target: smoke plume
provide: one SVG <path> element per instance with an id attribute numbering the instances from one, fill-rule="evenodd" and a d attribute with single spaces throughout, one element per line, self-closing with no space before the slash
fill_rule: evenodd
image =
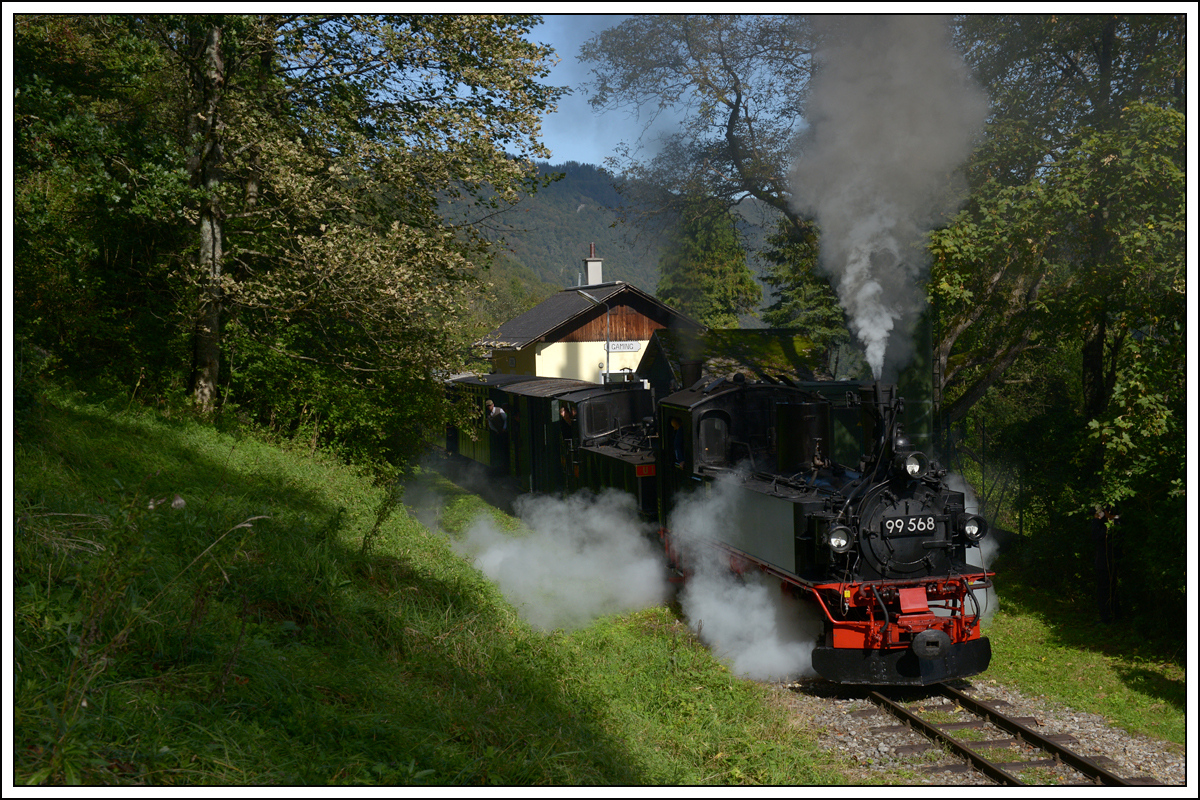
<path id="1" fill-rule="evenodd" d="M 808 126 L 789 176 L 795 210 L 816 217 L 821 231 L 821 266 L 831 277 L 854 334 L 865 347 L 867 360 L 877 379 L 883 378 L 886 353 L 889 374 L 900 371 L 911 356 L 911 333 L 926 302 L 923 288 L 928 270 L 922 242 L 926 232 L 958 207 L 963 191 L 952 171 L 970 155 L 974 133 L 981 129 L 988 110 L 987 95 L 970 82 L 960 58 L 951 48 L 944 19 L 926 16 L 818 18 L 816 24 L 826 43 L 817 54 L 807 113 Z"/>
<path id="2" fill-rule="evenodd" d="M 497 584 L 505 596 L 531 625 L 543 630 L 572 630 L 584 627 L 601 616 L 660 605 L 667 600 L 669 588 L 662 556 L 649 537 L 646 524 L 639 520 L 634 499 L 624 492 L 609 489 L 597 496 L 585 491 L 562 499 L 536 495 L 521 495 L 513 506 L 529 530 L 524 537 L 500 530 L 487 516 L 478 518 L 461 541 L 454 542 L 455 550 L 473 559 L 476 566 Z"/>
<path id="3" fill-rule="evenodd" d="M 744 524 L 763 524 L 745 505 L 753 498 L 733 479 L 717 480 L 709 494 L 698 493 L 682 500 L 672 513 L 670 527 L 690 575 L 679 597 L 680 606 L 691 627 L 720 660 L 741 676 L 763 680 L 816 675 L 811 666 L 811 652 L 824 626 L 813 608 L 782 593 L 777 579 L 771 579 L 754 569 L 740 576 L 730 571 L 728 561 L 706 542 L 727 539 Z"/>

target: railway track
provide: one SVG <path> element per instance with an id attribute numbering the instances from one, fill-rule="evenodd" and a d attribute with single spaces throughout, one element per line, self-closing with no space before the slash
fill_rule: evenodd
<path id="1" fill-rule="evenodd" d="M 888 733 L 909 729 L 926 737 L 930 742 L 896 747 L 897 755 L 908 755 L 944 749 L 964 760 L 951 763 L 937 763 L 925 768 L 931 772 L 958 772 L 973 770 L 1002 785 L 1025 785 L 1049 782 L 1050 775 L 1057 782 L 1067 782 L 1076 785 L 1162 785 L 1153 778 L 1124 778 L 1109 769 L 1116 764 L 1105 757 L 1085 758 L 1067 747 L 1076 741 L 1070 734 L 1044 735 L 1036 731 L 1037 719 L 1030 717 L 1012 717 L 999 710 L 1008 704 L 1002 701 L 979 700 L 949 685 L 939 684 L 927 688 L 933 696 L 918 703 L 905 705 L 879 691 L 873 691 L 867 696 L 876 706 L 855 712 L 852 716 L 885 719 L 887 714 L 899 721 L 898 725 L 873 727 L 873 731 Z"/>

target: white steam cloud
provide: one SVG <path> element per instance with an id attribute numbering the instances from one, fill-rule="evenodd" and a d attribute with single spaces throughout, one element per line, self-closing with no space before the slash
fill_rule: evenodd
<path id="1" fill-rule="evenodd" d="M 678 599 L 690 626 L 711 649 L 714 655 L 739 675 L 760 680 L 781 679 L 816 675 L 811 665 L 811 653 L 824 625 L 813 608 L 783 593 L 778 582 L 752 568 L 740 576 L 730 571 L 728 560 L 707 542 L 735 538 L 742 524 L 760 525 L 765 523 L 745 507 L 753 498 L 735 479 L 717 480 L 709 494 L 698 493 L 683 500 L 672 513 L 670 528 L 691 574 Z"/>
<path id="2" fill-rule="evenodd" d="M 978 548 L 967 548 L 967 563 L 987 570 L 994 560 L 998 548 L 993 531 L 989 527 L 988 533 L 980 542 Z M 969 513 L 979 514 L 979 502 L 970 484 L 961 476 L 952 472 L 946 478 L 947 485 L 951 490 L 963 493 L 965 510 Z M 998 606 L 998 599 L 994 587 L 983 590 L 975 590 L 973 593 L 980 608 L 982 625 L 986 627 L 990 625 Z"/>
<path id="3" fill-rule="evenodd" d="M 524 494 L 513 505 L 528 531 L 522 535 L 500 529 L 489 516 L 481 516 L 453 546 L 494 582 L 527 622 L 543 631 L 580 629 L 603 615 L 623 613 L 667 603 L 672 593 L 662 552 L 653 539 L 654 529 L 639 519 L 633 497 L 612 489 L 597 496 L 585 491 L 562 499 Z M 707 544 L 745 521 L 749 495 L 733 480 L 718 482 L 710 494 L 699 493 L 682 501 L 672 516 L 673 529 L 692 573 L 678 598 L 687 621 L 717 657 L 738 675 L 761 680 L 813 675 L 810 654 L 823 625 L 813 609 L 781 592 L 779 582 L 751 569 L 740 577 L 730 570 L 728 561 Z M 427 519 L 436 513 L 424 509 Z"/>
<path id="4" fill-rule="evenodd" d="M 522 537 L 498 529 L 489 516 L 477 519 L 462 540 L 452 543 L 457 551 L 473 559 L 476 566 L 496 584 L 528 623 L 543 630 L 583 628 L 597 618 L 659 605 L 667 601 L 669 589 L 663 557 L 648 535 L 647 525 L 638 518 L 634 498 L 620 491 L 608 490 L 598 496 L 585 492 L 562 499 L 527 494 L 518 498 L 513 506 L 530 531 Z"/>
<path id="5" fill-rule="evenodd" d="M 817 53 L 807 117 L 808 126 L 789 176 L 795 210 L 816 217 L 821 229 L 821 267 L 830 275 L 852 329 L 865 348 L 867 360 L 877 379 L 884 376 L 885 353 L 890 372 L 903 368 L 911 354 L 911 333 L 926 303 L 923 286 L 928 270 L 922 247 L 924 234 L 960 204 L 962 192 L 952 172 L 971 154 L 973 135 L 982 128 L 988 109 L 987 95 L 970 82 L 960 57 L 950 48 L 945 20 L 927 16 L 886 16 L 882 17 L 816 18 L 828 44 Z"/>

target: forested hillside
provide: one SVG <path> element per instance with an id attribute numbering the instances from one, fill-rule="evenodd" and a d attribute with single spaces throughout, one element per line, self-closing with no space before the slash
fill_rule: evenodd
<path id="1" fill-rule="evenodd" d="M 504 242 L 497 247 L 497 261 L 491 266 L 493 282 L 509 287 L 515 270 L 525 266 L 537 279 L 559 289 L 576 283 L 592 242 L 603 261 L 604 280 L 624 280 L 652 293 L 657 290 L 662 259 L 672 249 L 671 236 L 678 220 L 673 212 L 648 223 L 638 211 L 636 193 L 619 193 L 614 177 L 602 167 L 570 161 L 559 164 L 539 162 L 540 177 L 557 179 L 488 219 L 488 229 Z M 761 283 L 770 266 L 764 255 L 768 249 L 767 237 L 779 226 L 780 212 L 749 196 L 731 210 L 751 275 Z M 772 303 L 771 289 L 764 288 L 762 307 Z M 533 288 L 526 280 L 521 286 Z M 752 323 L 750 316 L 743 323 Z"/>
<path id="2" fill-rule="evenodd" d="M 487 218 L 486 229 L 498 239 L 503 239 L 496 250 L 529 269 L 540 279 L 559 288 L 576 284 L 590 245 L 595 244 L 597 257 L 603 259 L 604 280 L 624 280 L 652 293 L 657 283 L 657 266 L 664 243 L 662 235 L 621 222 L 621 207 L 629 202 L 614 189 L 612 177 L 601 167 L 570 161 L 562 164 L 537 163 L 541 178 L 561 175 L 558 179 L 521 198 L 516 204 Z M 501 274 L 512 263 L 499 265 Z"/>

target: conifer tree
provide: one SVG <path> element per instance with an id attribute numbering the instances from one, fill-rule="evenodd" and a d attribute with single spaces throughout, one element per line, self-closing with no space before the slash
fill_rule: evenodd
<path id="1" fill-rule="evenodd" d="M 734 218 L 724 205 L 706 198 L 689 198 L 683 203 L 678 224 L 666 253 L 659 262 L 660 275 L 657 294 L 660 300 L 710 327 L 727 328 L 738 326 L 738 315 L 751 313 L 761 299 L 761 288 L 755 281 L 746 264 L 745 252 L 739 239 Z"/>

